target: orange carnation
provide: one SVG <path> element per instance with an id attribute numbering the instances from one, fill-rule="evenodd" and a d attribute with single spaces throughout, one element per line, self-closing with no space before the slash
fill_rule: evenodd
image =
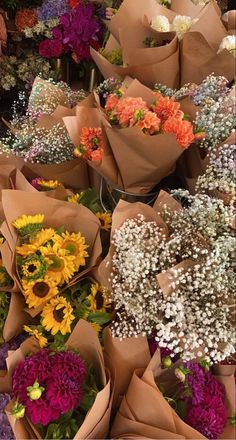
<path id="1" fill-rule="evenodd" d="M 26 27 L 32 28 L 33 27 L 37 24 L 38 20 L 37 13 L 36 9 L 22 9 L 18 11 L 17 12 L 15 18 L 15 23 L 16 27 L 19 31 L 23 31 Z"/>
<path id="2" fill-rule="evenodd" d="M 136 124 L 138 127 L 142 129 L 145 133 L 149 133 L 151 135 L 156 133 L 160 130 L 160 126 L 161 122 L 159 118 L 158 118 L 156 114 L 150 111 L 144 111 L 143 114 L 138 120 Z"/>
<path id="3" fill-rule="evenodd" d="M 96 161 L 101 160 L 103 154 L 104 148 L 104 144 L 103 140 L 102 129 L 98 127 L 99 128 L 88 127 L 83 127 L 81 132 L 80 141 L 80 145 L 75 149 L 74 153 L 76 157 L 83 156 L 87 159 L 91 161 Z"/>
<path id="4" fill-rule="evenodd" d="M 166 96 L 164 97 L 159 93 L 155 93 L 156 97 L 157 98 L 155 103 L 153 106 L 153 110 L 161 120 L 163 124 L 168 118 L 172 117 L 179 118 L 181 119 L 184 115 L 184 114 L 180 109 L 180 104 L 177 102 L 172 98 Z"/>
<path id="5" fill-rule="evenodd" d="M 118 104 L 119 98 L 117 95 L 118 94 L 112 93 L 114 94 L 109 95 L 106 102 L 105 106 L 105 110 L 109 112 L 110 112 L 114 111 L 117 104 Z"/>
<path id="6" fill-rule="evenodd" d="M 173 117 L 172 117 L 165 121 L 165 122 L 163 126 L 163 132 L 166 133 L 172 133 L 175 135 L 178 142 L 182 148 L 188 148 L 190 144 L 194 141 L 195 137 L 193 131 L 193 127 L 191 123 L 191 122 Z"/>

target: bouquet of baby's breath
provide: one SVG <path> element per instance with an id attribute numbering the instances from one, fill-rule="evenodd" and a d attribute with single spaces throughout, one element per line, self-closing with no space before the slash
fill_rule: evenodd
<path id="1" fill-rule="evenodd" d="M 204 174 L 199 177 L 196 186 L 196 191 L 210 191 L 217 190 L 225 194 L 232 196 L 232 200 L 235 200 L 236 188 L 236 145 L 224 145 L 215 150 L 213 149 L 209 154 L 209 163 Z"/>
<path id="2" fill-rule="evenodd" d="M 183 359 L 190 359 L 199 356 L 218 363 L 234 352 L 233 339 L 234 341 L 233 311 L 235 284 L 233 273 L 235 266 L 233 256 L 236 243 L 231 227 L 233 212 L 232 206 L 225 206 L 222 200 L 213 199 L 205 195 L 190 196 L 187 192 L 176 191 L 175 196 L 182 197 L 187 205 L 183 208 L 171 198 L 166 195 L 163 203 L 163 195 L 159 197 L 155 206 L 159 213 L 144 205 L 139 204 L 116 209 L 113 216 L 114 229 L 112 236 L 112 244 L 108 258 L 108 268 L 111 286 L 111 293 L 116 309 L 116 318 L 112 325 L 112 335 L 121 338 L 151 334 L 154 328 L 156 331 L 156 339 L 160 347 L 171 349 L 174 356 L 179 353 Z"/>

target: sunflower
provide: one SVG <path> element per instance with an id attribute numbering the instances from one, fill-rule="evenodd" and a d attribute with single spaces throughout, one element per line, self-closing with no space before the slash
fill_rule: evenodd
<path id="1" fill-rule="evenodd" d="M 52 246 L 42 247 L 40 249 L 41 254 L 46 258 L 49 264 L 47 271 L 48 276 L 56 281 L 56 283 L 62 285 L 65 281 L 67 284 L 76 271 L 75 260 L 75 255 L 68 255 L 68 251 L 66 249 L 62 249 L 58 243 L 54 243 Z"/>
<path id="2" fill-rule="evenodd" d="M 79 201 L 83 194 L 83 192 L 79 193 L 81 194 L 77 193 L 71 196 L 69 196 L 67 197 L 67 201 L 73 203 L 79 203 Z"/>
<path id="3" fill-rule="evenodd" d="M 90 304 L 89 309 L 90 311 L 94 313 L 99 312 L 106 312 L 108 308 L 110 308 L 111 303 L 110 300 L 109 292 L 106 288 L 102 286 L 97 283 L 93 283 L 95 284 L 92 284 L 90 290 L 90 294 L 87 298 Z"/>
<path id="4" fill-rule="evenodd" d="M 36 280 L 40 278 L 43 278 L 46 272 L 48 266 L 47 262 L 42 256 L 35 254 L 31 256 L 28 256 L 26 259 L 25 258 L 21 264 L 21 270 L 24 277 L 28 280 Z"/>
<path id="5" fill-rule="evenodd" d="M 91 322 L 91 325 L 97 333 L 100 333 L 102 329 L 101 325 L 98 324 L 94 322 Z"/>
<path id="6" fill-rule="evenodd" d="M 47 345 L 47 340 L 40 331 L 35 328 L 24 325 L 23 330 L 28 333 L 36 339 L 42 349 L 43 348 Z"/>
<path id="7" fill-rule="evenodd" d="M 54 336 L 60 331 L 62 335 L 64 335 L 71 332 L 71 324 L 75 318 L 73 314 L 73 309 L 70 303 L 63 297 L 58 296 L 55 298 L 53 298 L 45 305 L 41 314 L 42 318 L 42 324 L 47 331 L 51 331 L 51 334 Z"/>
<path id="8" fill-rule="evenodd" d="M 56 232 L 53 228 L 45 228 L 40 231 L 35 235 L 31 237 L 30 238 L 30 244 L 24 244 L 16 248 L 18 254 L 24 256 L 28 256 L 33 254 L 42 246 L 43 246 L 52 239 Z"/>
<path id="9" fill-rule="evenodd" d="M 62 188 L 63 188 L 63 186 L 59 181 L 55 180 L 49 180 L 39 179 L 37 182 L 37 183 L 40 188 L 40 190 L 44 191 L 48 191 L 53 190 L 59 187 Z"/>
<path id="10" fill-rule="evenodd" d="M 51 277 L 46 276 L 45 278 L 36 280 L 34 281 L 30 281 L 22 280 L 23 289 L 26 302 L 30 308 L 39 306 L 58 294 L 58 289 L 55 281 L 50 278 Z"/>
<path id="11" fill-rule="evenodd" d="M 111 228 L 112 218 L 111 214 L 104 212 L 98 212 L 97 211 L 96 216 L 100 221 L 101 225 L 101 229 L 107 231 L 109 231 Z"/>
<path id="12" fill-rule="evenodd" d="M 44 216 L 43 214 L 29 215 L 25 215 L 25 214 L 15 220 L 12 224 L 21 236 L 24 237 L 29 236 L 36 233 L 41 230 L 43 226 Z"/>
<path id="13" fill-rule="evenodd" d="M 85 243 L 85 238 L 81 235 L 80 231 L 79 233 L 70 233 L 67 231 L 59 235 L 55 235 L 53 241 L 57 244 L 59 248 L 66 250 L 68 255 L 71 255 L 75 257 L 74 264 L 77 272 L 79 270 L 80 266 L 84 266 L 86 263 L 85 258 L 89 256 L 88 251 L 87 253 L 86 248 L 90 247 Z"/>

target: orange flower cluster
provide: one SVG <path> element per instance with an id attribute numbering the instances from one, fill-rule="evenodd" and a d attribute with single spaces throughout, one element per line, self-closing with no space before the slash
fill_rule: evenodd
<path id="1" fill-rule="evenodd" d="M 140 97 L 123 97 L 115 93 L 110 95 L 107 99 L 105 109 L 110 122 L 117 124 L 121 127 L 138 127 L 146 134 L 153 135 L 163 133 L 172 133 L 176 138 L 179 144 L 182 148 L 186 148 L 194 141 L 195 137 L 193 131 L 193 126 L 191 122 L 184 120 L 184 114 L 180 108 L 180 103 L 169 97 L 163 96 L 159 93 L 155 91 L 154 96 L 155 100 L 154 104 L 150 106 Z"/>
<path id="2" fill-rule="evenodd" d="M 75 149 L 74 154 L 77 158 L 82 156 L 91 161 L 97 161 L 101 160 L 104 150 L 104 144 L 102 132 L 102 129 L 98 127 L 97 128 L 87 127 L 83 127 L 81 131 L 80 141 L 80 145 Z"/>
<path id="3" fill-rule="evenodd" d="M 38 22 L 37 11 L 34 9 L 22 9 L 18 11 L 17 12 L 15 18 L 15 23 L 16 27 L 19 31 L 23 31 L 25 28 L 30 27 L 30 28 L 34 27 L 37 23 Z"/>

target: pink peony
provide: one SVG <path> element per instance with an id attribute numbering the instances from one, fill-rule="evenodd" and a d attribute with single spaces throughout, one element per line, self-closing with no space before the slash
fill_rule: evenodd
<path id="1" fill-rule="evenodd" d="M 42 57 L 49 58 L 57 58 L 61 56 L 63 52 L 63 48 L 62 43 L 58 40 L 43 40 L 39 45 L 39 52 Z"/>

